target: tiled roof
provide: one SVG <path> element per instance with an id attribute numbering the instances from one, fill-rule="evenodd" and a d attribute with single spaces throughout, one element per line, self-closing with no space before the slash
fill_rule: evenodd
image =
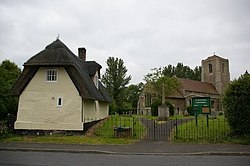
<path id="1" fill-rule="evenodd" d="M 179 88 L 178 90 L 176 90 L 171 94 L 166 97 L 170 98 L 184 98 L 183 94 L 181 92 Z"/>
<path id="2" fill-rule="evenodd" d="M 203 93 L 214 94 L 219 94 L 214 86 L 210 83 L 203 82 L 199 81 L 197 81 L 186 79 L 178 78 L 179 82 L 180 80 L 181 85 L 181 89 L 187 91 L 199 92 Z"/>
<path id="3" fill-rule="evenodd" d="M 210 83 L 203 82 L 199 81 L 190 80 L 188 79 L 178 78 L 178 80 L 180 83 L 180 88 L 172 93 L 172 94 L 167 97 L 174 98 L 184 98 L 184 96 L 183 92 L 186 91 L 200 93 L 210 94 L 219 95 L 219 94 L 215 87 Z"/>

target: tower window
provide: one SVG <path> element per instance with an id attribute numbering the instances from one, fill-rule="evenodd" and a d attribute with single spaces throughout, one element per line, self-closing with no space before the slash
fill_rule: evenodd
<path id="1" fill-rule="evenodd" d="M 209 73 L 212 73 L 213 72 L 212 65 L 213 64 L 209 64 Z"/>
<path id="2" fill-rule="evenodd" d="M 225 67 L 223 66 L 225 66 L 223 62 L 222 64 L 222 73 L 224 73 L 225 69 Z"/>

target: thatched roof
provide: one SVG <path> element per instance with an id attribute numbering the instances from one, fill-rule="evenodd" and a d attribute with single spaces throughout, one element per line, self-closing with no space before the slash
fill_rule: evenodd
<path id="1" fill-rule="evenodd" d="M 36 73 L 39 67 L 51 67 L 53 66 L 64 67 L 77 89 L 79 93 L 84 99 L 97 100 L 102 101 L 111 102 L 111 98 L 104 86 L 99 81 L 99 87 L 97 90 L 90 76 L 94 76 L 97 70 L 100 74 L 101 65 L 100 65 L 94 61 L 84 61 L 75 55 L 64 43 L 58 39 L 46 47 L 45 50 L 42 51 L 30 58 L 24 65 L 24 69 L 21 75 L 13 86 L 11 91 L 11 95 L 15 95 L 17 96 L 21 95 L 21 94 L 32 78 Z"/>

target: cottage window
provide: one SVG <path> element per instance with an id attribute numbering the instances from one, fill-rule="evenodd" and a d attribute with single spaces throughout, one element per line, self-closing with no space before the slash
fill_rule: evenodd
<path id="1" fill-rule="evenodd" d="M 51 82 L 56 82 L 58 77 L 57 75 L 58 73 L 56 69 L 50 69 L 46 71 L 46 81 Z"/>
<path id="2" fill-rule="evenodd" d="M 58 97 L 57 100 L 57 107 L 62 107 L 63 102 L 63 98 L 62 97 Z"/>

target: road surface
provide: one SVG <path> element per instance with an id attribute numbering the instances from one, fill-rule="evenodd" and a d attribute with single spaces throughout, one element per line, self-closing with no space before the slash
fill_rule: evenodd
<path id="1" fill-rule="evenodd" d="M 214 166 L 218 165 L 223 166 L 246 166 L 250 165 L 250 156 L 175 156 L 153 155 L 127 155 L 93 154 L 73 153 L 69 153 L 37 152 L 31 152 L 9 151 L 0 151 L 0 166 L 14 166 L 19 165 L 32 166 L 54 166 L 58 165 L 63 166 L 70 166 L 74 165 L 75 166 L 79 165 L 96 166 L 100 165 L 103 166 L 134 166 L 132 165 L 139 166 L 137 165 L 150 166 L 152 165 L 157 166 L 171 165 L 192 166 Z"/>

